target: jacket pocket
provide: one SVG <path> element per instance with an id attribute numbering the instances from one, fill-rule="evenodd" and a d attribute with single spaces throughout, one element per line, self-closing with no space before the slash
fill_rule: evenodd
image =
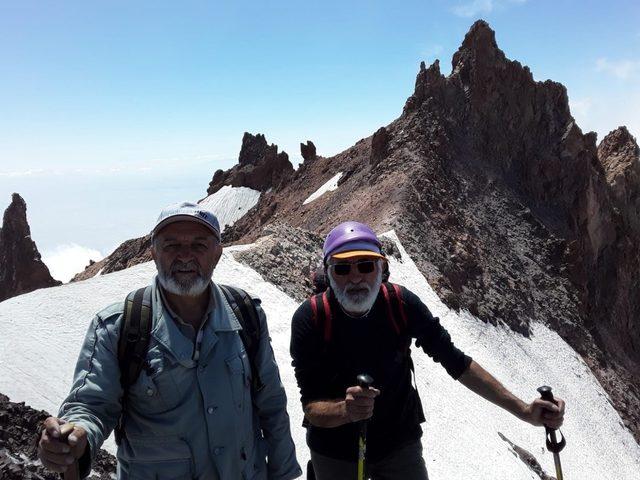
<path id="1" fill-rule="evenodd" d="M 132 480 L 184 480 L 193 478 L 193 460 L 190 446 L 185 440 L 177 436 L 163 437 L 142 437 L 132 436 L 127 438 L 128 448 L 123 456 L 126 464 L 124 470 L 128 470 L 128 477 Z"/>
<path id="2" fill-rule="evenodd" d="M 244 407 L 246 393 L 249 384 L 248 369 L 246 365 L 247 359 L 247 355 L 245 351 L 241 351 L 239 354 L 235 354 L 225 359 L 227 367 L 229 380 L 230 381 L 233 400 L 235 409 L 242 411 Z"/>
<path id="3" fill-rule="evenodd" d="M 166 412 L 176 407 L 180 402 L 180 393 L 169 370 L 170 366 L 166 358 L 160 356 L 156 356 L 150 351 L 146 363 L 137 380 L 129 389 L 130 406 L 144 415 L 153 415 Z"/>

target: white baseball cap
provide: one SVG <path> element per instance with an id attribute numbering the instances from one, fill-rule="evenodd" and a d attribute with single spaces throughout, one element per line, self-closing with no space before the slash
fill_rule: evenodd
<path id="1" fill-rule="evenodd" d="M 169 224 L 180 221 L 193 221 L 201 224 L 210 229 L 219 241 L 221 239 L 219 223 L 217 218 L 214 213 L 196 204 L 188 202 L 173 204 L 166 207 L 162 210 L 157 220 L 156 224 L 151 233 L 152 238 L 163 228 Z"/>

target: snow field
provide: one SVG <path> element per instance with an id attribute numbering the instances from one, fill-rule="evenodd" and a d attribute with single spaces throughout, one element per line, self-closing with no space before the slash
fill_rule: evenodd
<path id="1" fill-rule="evenodd" d="M 225 185 L 215 193 L 201 200 L 198 204 L 213 212 L 218 219 L 221 230 L 222 232 L 226 226 L 231 226 L 254 206 L 257 204 L 261 194 L 260 192 L 246 187 L 234 187 Z"/>
<path id="2" fill-rule="evenodd" d="M 457 313 L 449 310 L 438 298 L 397 240 L 392 231 L 386 235 L 397 241 L 403 261 L 390 260 L 391 280 L 407 286 L 421 298 L 449 331 L 456 345 L 491 372 L 518 396 L 528 402 L 538 395 L 535 388 L 548 383 L 568 404 L 564 432 L 568 444 L 561 456 L 566 478 L 636 480 L 640 477 L 640 449 L 610 404 L 606 394 L 577 354 L 557 335 L 542 324 L 533 324 L 533 335 L 527 340 L 504 327 L 487 325 L 465 312 Z M 150 262 L 126 270 L 92 278 L 85 281 L 32 292 L 0 303 L 0 391 L 15 401 L 24 401 L 33 407 L 55 413 L 69 389 L 77 356 L 88 325 L 94 314 L 110 303 L 122 301 L 129 291 L 149 283 L 156 267 Z M 424 425 L 424 455 L 431 479 L 508 480 L 540 480 L 514 454 L 508 444 L 499 437 L 498 432 L 534 455 L 548 474 L 555 475 L 552 455 L 544 450 L 544 430 L 526 424 L 475 395 L 447 375 L 443 368 L 414 348 L 413 354 L 418 385 L 427 421 Z M 261 298 L 267 315 L 274 350 L 288 398 L 288 410 L 299 462 L 304 466 L 309 457 L 302 421 L 302 410 L 289 354 L 290 321 L 297 303 L 250 268 L 236 261 L 232 253 L 248 246 L 226 248 L 213 276 L 216 282 L 234 284 Z M 116 448 L 110 438 L 104 446 L 113 453 Z"/>

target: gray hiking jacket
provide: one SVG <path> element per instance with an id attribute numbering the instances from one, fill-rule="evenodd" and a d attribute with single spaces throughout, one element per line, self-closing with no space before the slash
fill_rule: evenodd
<path id="1" fill-rule="evenodd" d="M 242 328 L 219 288 L 212 283 L 215 306 L 204 325 L 199 360 L 193 361 L 194 343 L 181 332 L 165 307 L 154 280 L 152 291 L 153 313 L 151 338 L 147 355 L 148 367 L 130 388 L 124 415 L 125 437 L 118 448 L 118 479 L 216 479 L 225 480 L 248 479 L 292 479 L 301 475 L 291 435 L 285 393 L 270 343 L 265 314 L 257 302 L 261 334 L 256 364 L 264 388 L 251 398 L 251 367 L 238 331 Z M 60 408 L 59 417 L 76 423 L 87 431 L 92 460 L 115 426 L 120 415 L 122 391 L 117 357 L 119 332 L 123 316 L 123 302 L 101 310 L 91 322 L 77 362 L 72 389 Z"/>

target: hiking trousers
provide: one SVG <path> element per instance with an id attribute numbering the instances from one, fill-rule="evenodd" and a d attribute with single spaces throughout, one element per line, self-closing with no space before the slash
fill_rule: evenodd
<path id="1" fill-rule="evenodd" d="M 395 451 L 381 460 L 367 463 L 368 478 L 372 480 L 429 480 L 422 452 L 422 445 L 420 439 Z M 318 454 L 312 450 L 311 457 L 316 480 L 353 480 L 357 478 L 357 463 L 333 458 Z"/>

